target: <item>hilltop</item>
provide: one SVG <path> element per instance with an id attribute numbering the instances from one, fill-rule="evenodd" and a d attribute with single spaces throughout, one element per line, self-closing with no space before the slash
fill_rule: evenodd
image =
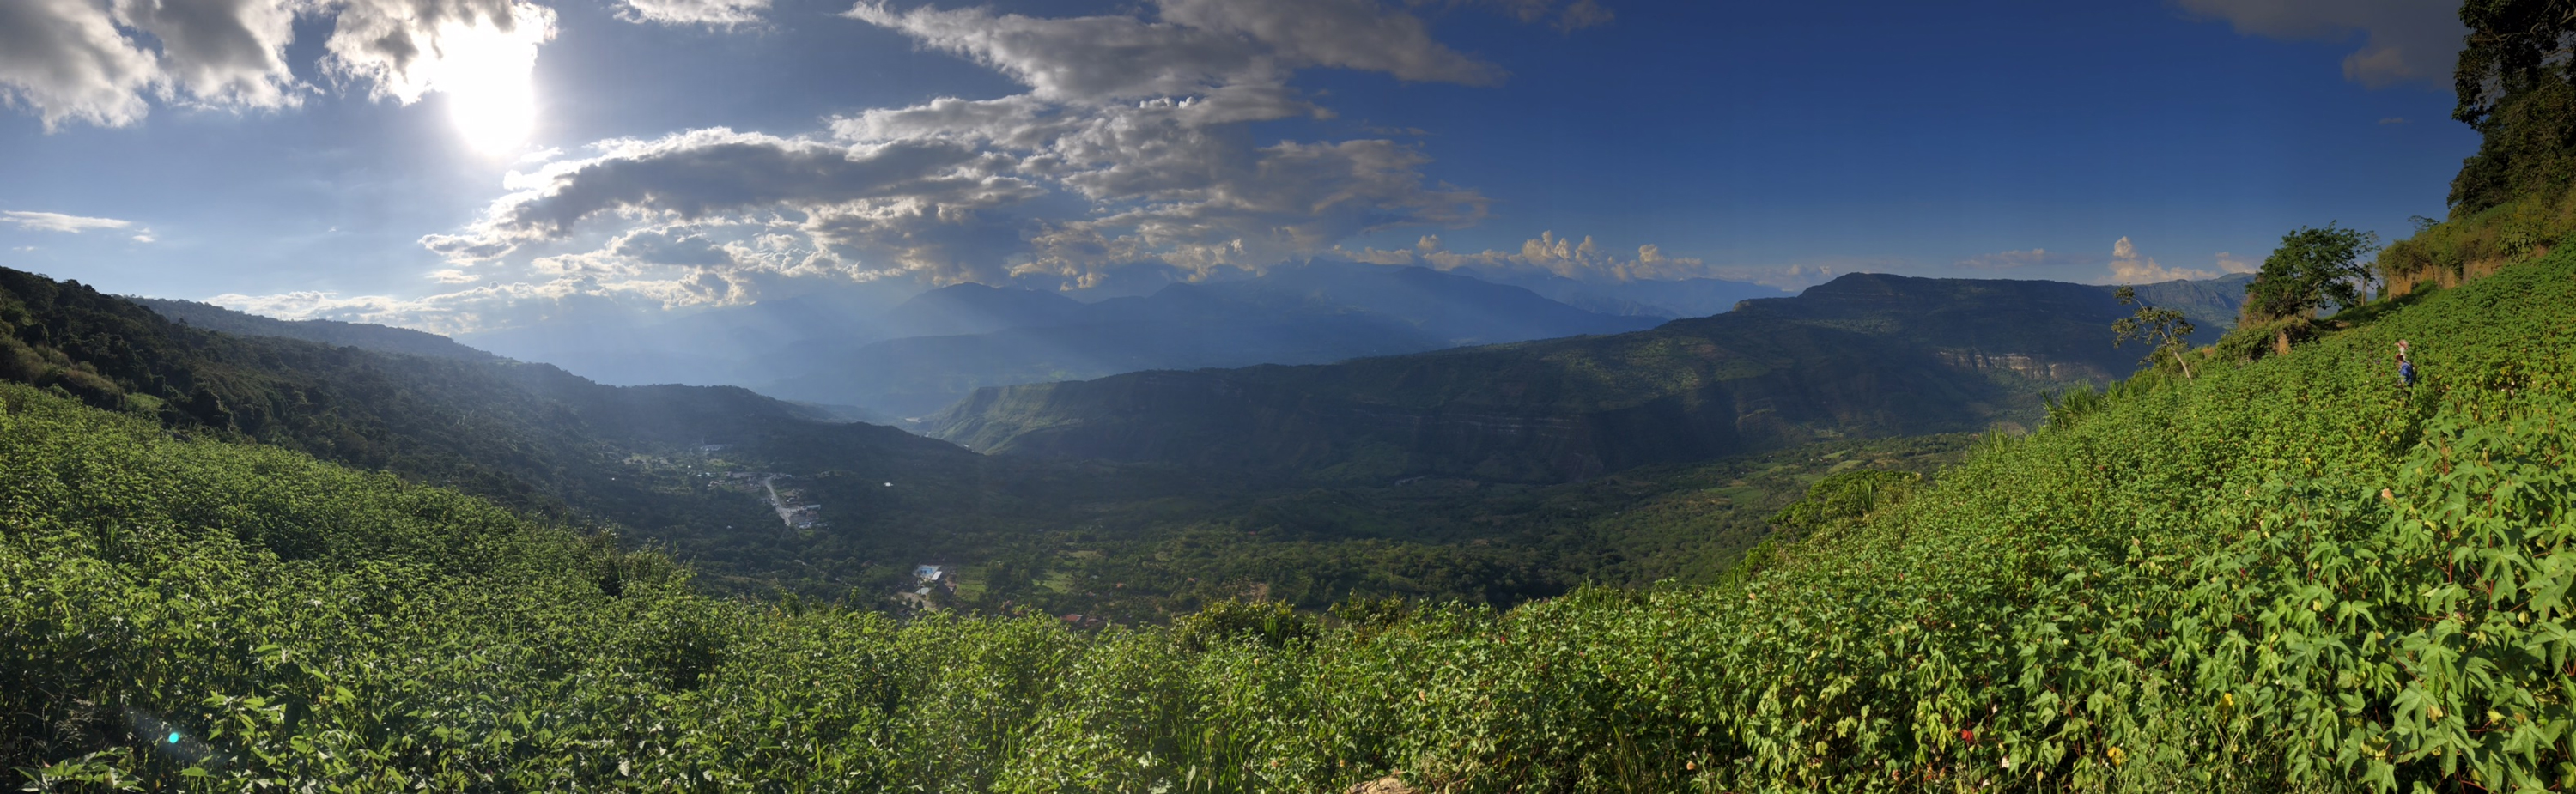
<path id="1" fill-rule="evenodd" d="M 378 352 L 485 362 L 501 360 L 497 355 L 457 343 L 448 337 L 410 329 L 318 319 L 288 321 L 254 315 L 199 302 L 130 296 L 121 296 L 168 319 L 187 326 L 241 336 L 267 336 L 297 339 L 335 346 L 355 347 Z"/>

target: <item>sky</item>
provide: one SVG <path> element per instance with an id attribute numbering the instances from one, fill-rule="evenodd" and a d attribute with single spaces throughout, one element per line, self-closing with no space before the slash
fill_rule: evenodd
<path id="1" fill-rule="evenodd" d="M 1148 0 L 1118 3 L 747 0 L 9 0 L 0 19 L 0 265 L 83 281 L 113 293 L 205 300 L 274 316 L 364 320 L 456 333 L 508 329 L 580 304 L 655 315 L 785 297 L 848 283 L 991 283 L 1098 295 L 1138 293 L 1174 280 L 1233 278 L 1311 256 L 1602 281 L 1710 277 L 1798 288 L 1849 272 L 2132 283 L 2249 271 L 2289 229 L 2335 222 L 2400 239 L 2414 216 L 2442 216 L 2448 182 L 2477 136 L 2448 117 L 2457 3 L 2420 0 L 2158 0 L 1840 4 L 1613 0 Z"/>

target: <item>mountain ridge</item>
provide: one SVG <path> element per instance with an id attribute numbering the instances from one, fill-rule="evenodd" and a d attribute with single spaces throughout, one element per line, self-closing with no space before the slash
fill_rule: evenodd
<path id="1" fill-rule="evenodd" d="M 1855 434 L 1871 436 L 1977 430 L 1994 421 L 2034 423 L 2043 391 L 2112 380 L 2134 370 L 2138 356 L 2115 348 L 2108 324 L 2130 312 L 2104 287 L 2040 281 L 1940 279 L 1853 273 L 1793 297 L 1747 300 L 1727 314 L 1670 321 L 1653 329 L 1609 336 L 1525 342 L 1305 366 L 1132 373 L 1089 381 L 984 389 L 924 422 L 926 433 L 987 453 L 1174 463 L 1337 479 L 1435 474 L 1518 481 L 1579 479 L 1638 465 L 1697 460 Z"/>

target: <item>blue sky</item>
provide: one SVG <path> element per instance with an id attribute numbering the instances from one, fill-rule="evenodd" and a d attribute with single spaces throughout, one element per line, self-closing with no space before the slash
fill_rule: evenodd
<path id="1" fill-rule="evenodd" d="M 1797 287 L 1848 271 L 2103 281 L 2215 275 L 2256 262 L 2287 229 L 2333 221 L 2403 237 L 2409 215 L 2441 215 L 2447 183 L 2476 136 L 2447 118 L 2455 4 L 2382 0 L 2228 0 L 1817 4 L 1528 0 L 1175 0 L 1115 4 L 689 0 L 26 0 L 1 11 L 0 66 L 0 264 L 85 281 L 114 292 L 210 300 L 282 316 L 336 316 L 459 332 L 507 327 L 578 301 L 655 313 L 779 297 L 862 279 L 1134 292 L 1173 279 L 1230 277 L 1313 255 L 1610 280 L 1715 276 Z"/>

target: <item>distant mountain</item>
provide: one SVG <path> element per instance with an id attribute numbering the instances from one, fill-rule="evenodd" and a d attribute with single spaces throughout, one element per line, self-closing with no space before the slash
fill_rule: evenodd
<path id="1" fill-rule="evenodd" d="M 1524 287 L 1542 296 L 1582 309 L 1609 314 L 1674 318 L 1707 316 L 1725 312 L 1743 300 L 1787 296 L 1788 291 L 1759 284 L 1705 278 L 1611 282 L 1580 281 L 1550 274 L 1476 274 L 1487 280 Z"/>
<path id="2" fill-rule="evenodd" d="M 2193 338 L 2195 344 L 2207 344 L 2214 341 L 2237 321 L 2253 274 L 2239 273 L 2206 280 L 2182 280 L 2140 285 L 2133 287 L 2139 300 L 2149 305 L 2180 310 L 2197 328 Z"/>
<path id="3" fill-rule="evenodd" d="M 952 336 L 987 333 L 1018 327 L 1051 326 L 1078 321 L 1085 313 L 1085 303 L 1057 293 L 1017 288 L 996 287 L 970 282 L 938 288 L 920 294 L 893 308 L 877 321 L 876 338 Z"/>
<path id="4" fill-rule="evenodd" d="M 1575 480 L 1644 464 L 1699 460 L 1848 435 L 1881 436 L 1978 429 L 1997 421 L 2030 420 L 2044 390 L 2127 375 L 2144 351 L 2115 349 L 2108 325 L 2132 310 L 2116 303 L 2108 287 L 2037 281 L 1934 279 L 1855 273 L 1787 298 L 1752 299 L 1728 314 L 1671 322 L 1649 331 L 1356 360 L 1332 365 L 1134 373 L 1089 381 L 986 388 L 926 422 L 927 433 L 981 451 L 1035 456 L 1166 462 L 1320 480 L 1352 480 L 1434 474 L 1517 481 Z"/>
<path id="5" fill-rule="evenodd" d="M 249 314 L 199 302 L 138 297 L 127 298 L 166 318 L 191 327 L 231 334 L 282 337 L 336 346 L 347 346 L 382 352 L 448 358 L 469 361 L 498 361 L 500 356 L 460 344 L 447 337 L 409 329 L 325 320 L 288 321 Z"/>
<path id="6" fill-rule="evenodd" d="M 1015 327 L 985 333 L 883 340 L 816 339 L 789 346 L 765 368 L 787 374 L 757 387 L 765 393 L 794 399 L 862 405 L 905 417 L 936 412 L 984 386 L 1093 378 L 1143 370 L 1315 363 L 1498 342 L 1638 330 L 1655 324 L 1655 319 L 1613 316 L 1570 307 L 1519 288 L 1421 268 L 1318 262 L 1236 282 L 1170 285 L 1151 295 L 1080 304 L 1048 294 L 961 285 L 923 294 L 915 303 L 935 298 L 948 308 L 934 315 L 955 318 L 998 317 L 1006 310 L 1028 320 Z"/>
<path id="7" fill-rule="evenodd" d="M 757 365 L 789 344 L 816 338 L 875 340 L 910 334 L 907 329 L 888 327 L 882 320 L 920 291 L 915 287 L 889 280 L 842 286 L 799 296 L 710 310 L 665 321 L 614 308 L 572 305 L 561 315 L 511 329 L 459 335 L 462 342 L 520 360 L 546 362 L 603 383 L 625 385 L 668 383 L 708 385 L 757 383 L 776 376 Z"/>

